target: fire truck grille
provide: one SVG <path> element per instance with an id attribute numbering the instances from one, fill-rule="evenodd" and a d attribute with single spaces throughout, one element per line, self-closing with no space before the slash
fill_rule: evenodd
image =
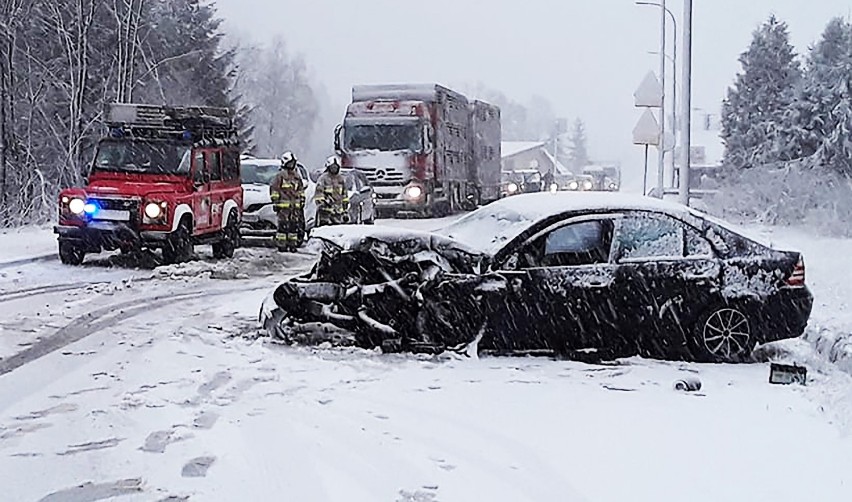
<path id="1" fill-rule="evenodd" d="M 124 211 L 129 211 L 129 220 L 126 222 L 133 228 L 138 228 L 140 224 L 139 201 L 135 199 L 121 198 L 89 197 L 86 201 L 96 204 L 101 210 Z M 98 219 L 96 215 L 94 219 Z"/>
<path id="2" fill-rule="evenodd" d="M 396 185 L 404 183 L 406 179 L 406 173 L 400 169 L 392 167 L 359 167 L 359 170 L 363 171 L 371 183 L 378 186 L 387 185 Z"/>

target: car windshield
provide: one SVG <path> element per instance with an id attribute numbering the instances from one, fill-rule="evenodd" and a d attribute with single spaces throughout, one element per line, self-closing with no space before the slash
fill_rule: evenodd
<path id="1" fill-rule="evenodd" d="M 422 139 L 420 127 L 416 124 L 369 124 L 347 125 L 344 131 L 344 150 L 349 151 L 368 150 L 391 151 L 409 151 L 416 152 L 422 150 Z"/>
<path id="2" fill-rule="evenodd" d="M 280 170 L 278 164 L 258 164 L 246 162 L 241 163 L 241 182 L 244 184 L 257 184 L 268 185 Z"/>
<path id="3" fill-rule="evenodd" d="M 126 140 L 110 140 L 102 141 L 98 148 L 94 164 L 94 170 L 98 171 L 155 174 L 168 174 L 187 175 L 190 171 L 191 148 L 189 144 L 164 141 L 156 141 L 132 139 Z"/>

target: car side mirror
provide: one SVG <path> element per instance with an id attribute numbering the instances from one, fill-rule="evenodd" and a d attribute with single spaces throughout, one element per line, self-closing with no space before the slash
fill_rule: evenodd
<path id="1" fill-rule="evenodd" d="M 343 128 L 341 124 L 339 124 L 335 127 L 334 134 L 334 149 L 339 156 L 342 152 L 341 145 L 341 135 Z"/>

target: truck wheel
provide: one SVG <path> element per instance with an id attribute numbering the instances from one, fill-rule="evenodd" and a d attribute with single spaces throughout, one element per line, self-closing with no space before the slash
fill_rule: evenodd
<path id="1" fill-rule="evenodd" d="M 239 247 L 240 236 L 236 213 L 232 212 L 230 215 L 228 224 L 224 230 L 222 240 L 212 244 L 214 258 L 220 259 L 225 258 L 233 258 L 236 247 Z"/>
<path id="2" fill-rule="evenodd" d="M 191 238 L 191 233 L 185 220 L 179 224 L 177 229 L 165 244 L 162 251 L 163 260 L 164 264 L 173 264 L 188 261 L 191 257 L 194 248 Z"/>
<path id="3" fill-rule="evenodd" d="M 68 265 L 72 265 L 76 266 L 82 264 L 86 253 L 79 247 L 71 243 L 59 241 L 59 255 L 61 263 Z"/>

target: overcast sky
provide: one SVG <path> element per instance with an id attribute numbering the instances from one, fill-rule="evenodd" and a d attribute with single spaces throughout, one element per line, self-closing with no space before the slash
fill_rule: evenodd
<path id="1" fill-rule="evenodd" d="M 631 146 L 631 132 L 641 112 L 633 108 L 633 92 L 646 72 L 658 69 L 658 58 L 646 53 L 659 47 L 659 9 L 634 5 L 631 0 L 215 0 L 228 29 L 262 42 L 281 34 L 294 50 L 304 55 L 315 79 L 322 82 L 334 101 L 345 107 L 352 83 L 407 82 L 438 82 L 453 86 L 481 82 L 521 102 L 537 93 L 552 102 L 558 116 L 582 117 L 587 123 L 591 155 L 598 159 L 620 159 L 627 170 L 641 168 L 640 147 Z M 802 52 L 817 39 L 829 18 L 849 15 L 849 0 L 694 0 L 693 107 L 716 111 L 739 67 L 737 56 L 747 47 L 754 29 L 773 12 L 789 24 L 794 45 Z M 679 20 L 683 1 L 668 0 L 668 5 Z"/>

